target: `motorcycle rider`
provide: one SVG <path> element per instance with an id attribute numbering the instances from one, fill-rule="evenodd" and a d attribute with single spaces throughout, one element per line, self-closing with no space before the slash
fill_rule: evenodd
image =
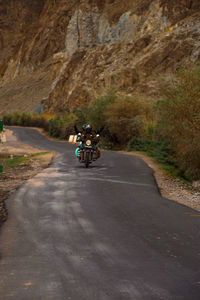
<path id="1" fill-rule="evenodd" d="M 75 152 L 76 156 L 76 157 L 80 157 L 80 151 L 82 148 L 82 142 L 84 142 L 89 134 L 91 138 L 92 137 L 93 140 L 95 145 L 94 153 L 94 157 L 99 158 L 100 156 L 100 151 L 96 146 L 99 141 L 99 134 L 102 132 L 103 128 L 103 127 L 99 130 L 93 130 L 91 125 L 89 124 L 84 124 L 82 127 L 82 131 L 79 131 L 75 123 L 74 125 L 74 129 L 77 136 L 77 142 L 80 142 L 80 144 L 77 148 Z"/>

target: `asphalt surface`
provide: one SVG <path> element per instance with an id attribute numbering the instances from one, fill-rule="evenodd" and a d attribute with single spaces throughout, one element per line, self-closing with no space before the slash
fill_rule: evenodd
<path id="1" fill-rule="evenodd" d="M 12 299 L 17 300 L 148 300 L 164 299 L 181 300 L 200 300 L 200 217 L 191 209 L 161 197 L 155 182 L 152 171 L 140 158 L 114 152 L 102 152 L 102 157 L 88 169 L 78 163 L 74 155 L 75 146 L 65 143 L 50 141 L 36 131 L 28 129 L 16 128 L 14 132 L 20 140 L 34 146 L 57 151 L 60 155 L 55 158 L 51 166 L 23 185 L 8 199 L 9 219 L 3 227 L 0 236 L 0 300 Z"/>

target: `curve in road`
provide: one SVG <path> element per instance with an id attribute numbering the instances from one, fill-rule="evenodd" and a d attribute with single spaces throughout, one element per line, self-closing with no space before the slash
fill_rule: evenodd
<path id="1" fill-rule="evenodd" d="M 29 300 L 146 300 L 167 299 L 178 300 L 200 300 L 200 218 L 193 218 L 191 209 L 161 197 L 154 179 L 152 171 L 140 158 L 114 152 L 103 152 L 101 159 L 96 162 L 88 170 L 78 163 L 74 155 L 75 146 L 71 144 L 51 141 L 41 135 L 37 131 L 25 128 L 14 128 L 14 133 L 21 141 L 40 148 L 57 151 L 60 155 L 55 158 L 51 166 L 23 185 L 11 196 L 7 202 L 9 210 L 9 218 L 0 234 L 0 299 Z"/>

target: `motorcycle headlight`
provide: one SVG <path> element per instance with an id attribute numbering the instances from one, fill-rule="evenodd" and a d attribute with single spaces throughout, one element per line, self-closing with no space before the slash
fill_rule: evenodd
<path id="1" fill-rule="evenodd" d="M 91 140 L 87 140 L 86 143 L 87 146 L 91 146 Z"/>

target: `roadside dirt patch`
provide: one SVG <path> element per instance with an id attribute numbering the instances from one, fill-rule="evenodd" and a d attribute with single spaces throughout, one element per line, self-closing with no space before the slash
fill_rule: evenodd
<path id="1" fill-rule="evenodd" d="M 43 169 L 47 167 L 51 163 L 53 156 L 53 152 L 47 153 L 41 153 L 41 150 L 19 142 L 10 130 L 6 130 L 7 143 L 3 144 L 0 144 L 0 154 L 19 155 L 23 156 L 24 155 L 29 155 L 38 153 L 38 155 L 28 156 L 26 161 L 16 167 L 8 169 L 4 172 L 0 174 L 0 226 L 7 218 L 8 213 L 6 209 L 5 201 L 14 190 L 25 181 L 33 177 Z"/>
<path id="2" fill-rule="evenodd" d="M 2 144 L 1 142 L 0 145 L 0 153 L 6 153 L 10 154 L 19 155 L 31 154 L 41 152 L 41 150 L 35 147 L 19 142 L 16 137 L 11 130 L 7 129 L 5 131 L 7 142 Z"/>
<path id="3" fill-rule="evenodd" d="M 167 199 L 175 201 L 179 203 L 187 206 L 195 210 L 200 211 L 200 188 L 198 187 L 196 188 L 189 184 L 185 184 L 185 183 L 178 179 L 174 178 L 166 173 L 159 165 L 159 164 L 149 157 L 139 153 L 135 152 L 123 152 L 122 150 L 122 153 L 139 156 L 140 157 L 148 164 L 148 166 L 154 170 L 154 175 L 158 186 L 162 196 Z"/>

